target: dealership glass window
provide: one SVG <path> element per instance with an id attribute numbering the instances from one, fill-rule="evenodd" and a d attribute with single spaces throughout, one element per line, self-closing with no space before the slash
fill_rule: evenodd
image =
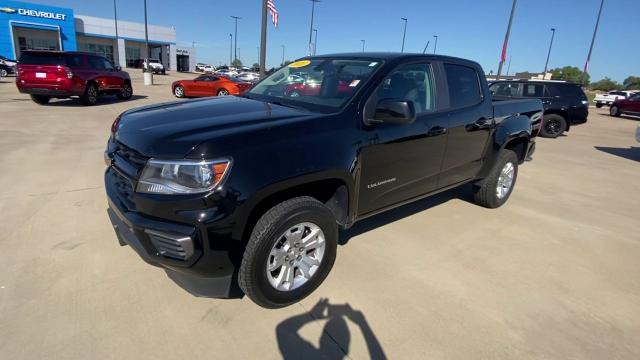
<path id="1" fill-rule="evenodd" d="M 58 41 L 52 39 L 34 38 L 27 38 L 22 36 L 18 38 L 18 43 L 20 51 L 29 50 L 53 50 L 55 51 L 60 50 Z"/>
<path id="2" fill-rule="evenodd" d="M 114 61 L 113 49 L 112 45 L 97 44 L 87 43 L 79 43 L 78 45 L 79 51 L 81 51 L 103 56 L 110 60 L 110 61 Z"/>
<path id="3" fill-rule="evenodd" d="M 141 59 L 141 51 L 140 47 L 135 47 L 127 46 L 125 50 L 126 56 L 126 66 L 129 67 L 136 67 L 136 61 L 140 59 Z"/>

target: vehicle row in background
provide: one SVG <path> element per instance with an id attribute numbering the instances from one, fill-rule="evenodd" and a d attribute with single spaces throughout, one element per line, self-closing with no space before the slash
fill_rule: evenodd
<path id="1" fill-rule="evenodd" d="M 572 124 L 587 122 L 588 110 L 588 99 L 580 85 L 568 82 L 543 80 L 505 80 L 503 81 L 495 81 L 490 84 L 490 89 L 494 100 L 521 99 L 529 99 L 533 98 L 542 100 L 544 108 L 544 123 L 540 133 L 541 137 L 556 138 L 566 131 L 569 131 Z"/>

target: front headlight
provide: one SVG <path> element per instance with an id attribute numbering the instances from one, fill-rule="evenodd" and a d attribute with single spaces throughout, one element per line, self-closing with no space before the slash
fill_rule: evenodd
<path id="1" fill-rule="evenodd" d="M 148 161 L 143 171 L 137 186 L 136 191 L 142 193 L 167 194 L 189 194 L 209 192 L 219 185 L 224 180 L 232 165 L 232 160 L 228 158 L 221 159 L 196 161 L 180 160 L 164 160 L 152 159 Z"/>

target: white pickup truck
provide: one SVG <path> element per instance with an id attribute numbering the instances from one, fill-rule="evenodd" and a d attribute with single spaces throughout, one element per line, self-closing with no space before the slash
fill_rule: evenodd
<path id="1" fill-rule="evenodd" d="M 610 106 L 615 100 L 620 99 L 625 99 L 632 95 L 635 91 L 611 91 L 606 94 L 598 94 L 594 99 L 595 107 L 600 108 L 605 105 Z"/>

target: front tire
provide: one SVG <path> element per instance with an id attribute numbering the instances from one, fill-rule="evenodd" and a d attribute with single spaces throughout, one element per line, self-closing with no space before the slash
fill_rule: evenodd
<path id="1" fill-rule="evenodd" d="M 41 95 L 32 95 L 30 96 L 32 100 L 33 101 L 40 105 L 45 105 L 49 103 L 50 99 L 50 97 Z"/>
<path id="2" fill-rule="evenodd" d="M 0 69 L 0 78 L 3 78 L 8 76 L 8 72 L 4 69 Z"/>
<path id="3" fill-rule="evenodd" d="M 270 209 L 259 219 L 254 228 L 245 250 L 238 276 L 239 286 L 250 299 L 260 306 L 267 308 L 279 308 L 298 302 L 313 292 L 323 281 L 330 271 L 335 260 L 338 236 L 338 227 L 332 212 L 318 200 L 310 197 L 298 197 L 283 202 Z"/>
<path id="4" fill-rule="evenodd" d="M 596 103 L 596 108 L 602 108 L 603 106 L 603 104 L 601 103 Z"/>
<path id="5" fill-rule="evenodd" d="M 83 104 L 89 106 L 95 105 L 97 103 L 98 95 L 98 88 L 96 84 L 91 83 L 86 86 L 85 92 L 80 98 Z"/>
<path id="6" fill-rule="evenodd" d="M 499 154 L 495 164 L 488 176 L 474 184 L 474 200 L 476 204 L 488 208 L 496 208 L 502 206 L 508 199 L 512 192 L 516 182 L 518 171 L 518 158 L 515 152 L 510 150 L 504 149 Z"/>
<path id="7" fill-rule="evenodd" d="M 564 117 L 556 114 L 544 115 L 544 123 L 541 130 L 540 135 L 541 137 L 552 138 L 556 138 L 566 131 L 567 127 L 567 123 Z"/>
<path id="8" fill-rule="evenodd" d="M 117 97 L 122 100 L 128 100 L 132 97 L 133 93 L 133 91 L 132 87 L 130 83 L 124 83 L 121 89 L 121 92 L 117 94 Z"/>
<path id="9" fill-rule="evenodd" d="M 174 96 L 178 98 L 183 98 L 185 95 L 184 91 L 184 87 L 180 85 L 177 85 L 174 89 Z"/>
<path id="10" fill-rule="evenodd" d="M 619 107 L 616 105 L 612 105 L 609 110 L 610 115 L 614 117 L 619 117 L 621 114 Z"/>

